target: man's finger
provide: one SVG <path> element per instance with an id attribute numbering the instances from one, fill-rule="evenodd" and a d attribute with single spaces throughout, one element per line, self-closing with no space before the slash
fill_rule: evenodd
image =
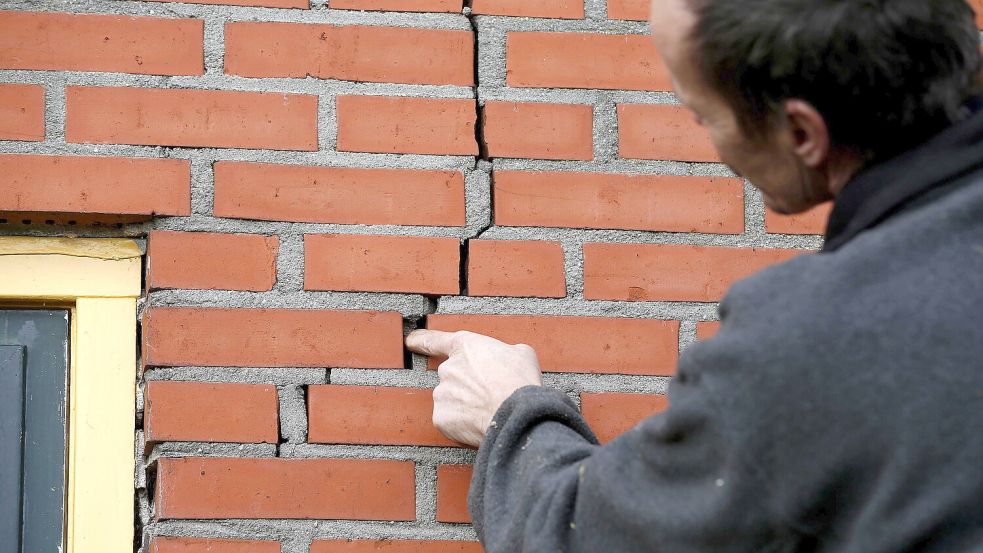
<path id="1" fill-rule="evenodd" d="M 434 330 L 414 330 L 406 337 L 406 345 L 409 350 L 417 353 L 429 356 L 448 356 L 452 353 L 453 347 L 454 333 Z"/>

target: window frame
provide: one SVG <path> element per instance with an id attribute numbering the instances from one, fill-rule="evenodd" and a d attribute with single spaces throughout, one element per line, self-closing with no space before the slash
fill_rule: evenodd
<path id="1" fill-rule="evenodd" d="M 0 304 L 4 307 L 36 307 L 65 308 L 71 311 L 67 419 L 65 553 L 129 553 L 134 544 L 137 344 L 137 300 L 141 296 L 142 250 L 135 240 L 110 238 L 70 238 L 0 237 Z"/>

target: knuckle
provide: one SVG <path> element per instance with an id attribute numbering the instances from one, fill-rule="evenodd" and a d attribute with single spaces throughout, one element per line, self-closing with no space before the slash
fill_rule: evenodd
<path id="1" fill-rule="evenodd" d="M 440 409 L 435 409 L 432 416 L 432 422 L 435 427 L 442 430 L 447 428 L 450 426 L 450 422 L 449 418 L 447 414 L 444 410 Z"/>
<path id="2" fill-rule="evenodd" d="M 438 403 L 445 399 L 446 399 L 446 387 L 439 385 L 432 391 L 433 398 L 435 403 Z"/>
<path id="3" fill-rule="evenodd" d="M 529 354 L 534 355 L 536 354 L 535 349 L 530 345 L 523 343 L 515 344 L 515 348 L 522 353 L 529 355 Z"/>

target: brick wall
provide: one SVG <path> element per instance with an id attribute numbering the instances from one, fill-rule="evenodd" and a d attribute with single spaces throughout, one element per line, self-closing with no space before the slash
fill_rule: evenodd
<path id="1" fill-rule="evenodd" d="M 730 283 L 761 268 L 818 247 L 826 207 L 793 219 L 766 214 L 759 194 L 720 164 L 706 135 L 671 95 L 669 80 L 646 36 L 644 0 L 472 0 L 334 0 L 191 0 L 187 3 L 96 0 L 66 3 L 42 13 L 34 2 L 11 0 L 0 14 L 0 234 L 131 237 L 146 239 L 146 297 L 141 307 L 143 373 L 138 397 L 138 547 L 159 553 L 238 552 L 478 552 L 464 502 L 474 452 L 446 440 L 430 426 L 434 365 L 404 352 L 400 341 L 411 328 L 468 329 L 537 347 L 548 383 L 571 394 L 605 442 L 667 404 L 664 395 L 681 347 L 715 331 L 716 305 Z"/>

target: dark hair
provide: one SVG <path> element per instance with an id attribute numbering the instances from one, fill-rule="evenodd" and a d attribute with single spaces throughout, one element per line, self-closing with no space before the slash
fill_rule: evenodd
<path id="1" fill-rule="evenodd" d="M 736 112 L 743 131 L 754 137 L 764 136 L 773 125 L 783 100 L 797 98 L 809 102 L 822 114 L 828 126 L 834 146 L 851 150 L 871 159 L 888 157 L 917 145 L 963 117 L 963 105 L 980 90 L 981 44 L 972 9 L 964 0 L 689 0 L 697 19 L 691 38 L 703 77 L 724 96 Z"/>

